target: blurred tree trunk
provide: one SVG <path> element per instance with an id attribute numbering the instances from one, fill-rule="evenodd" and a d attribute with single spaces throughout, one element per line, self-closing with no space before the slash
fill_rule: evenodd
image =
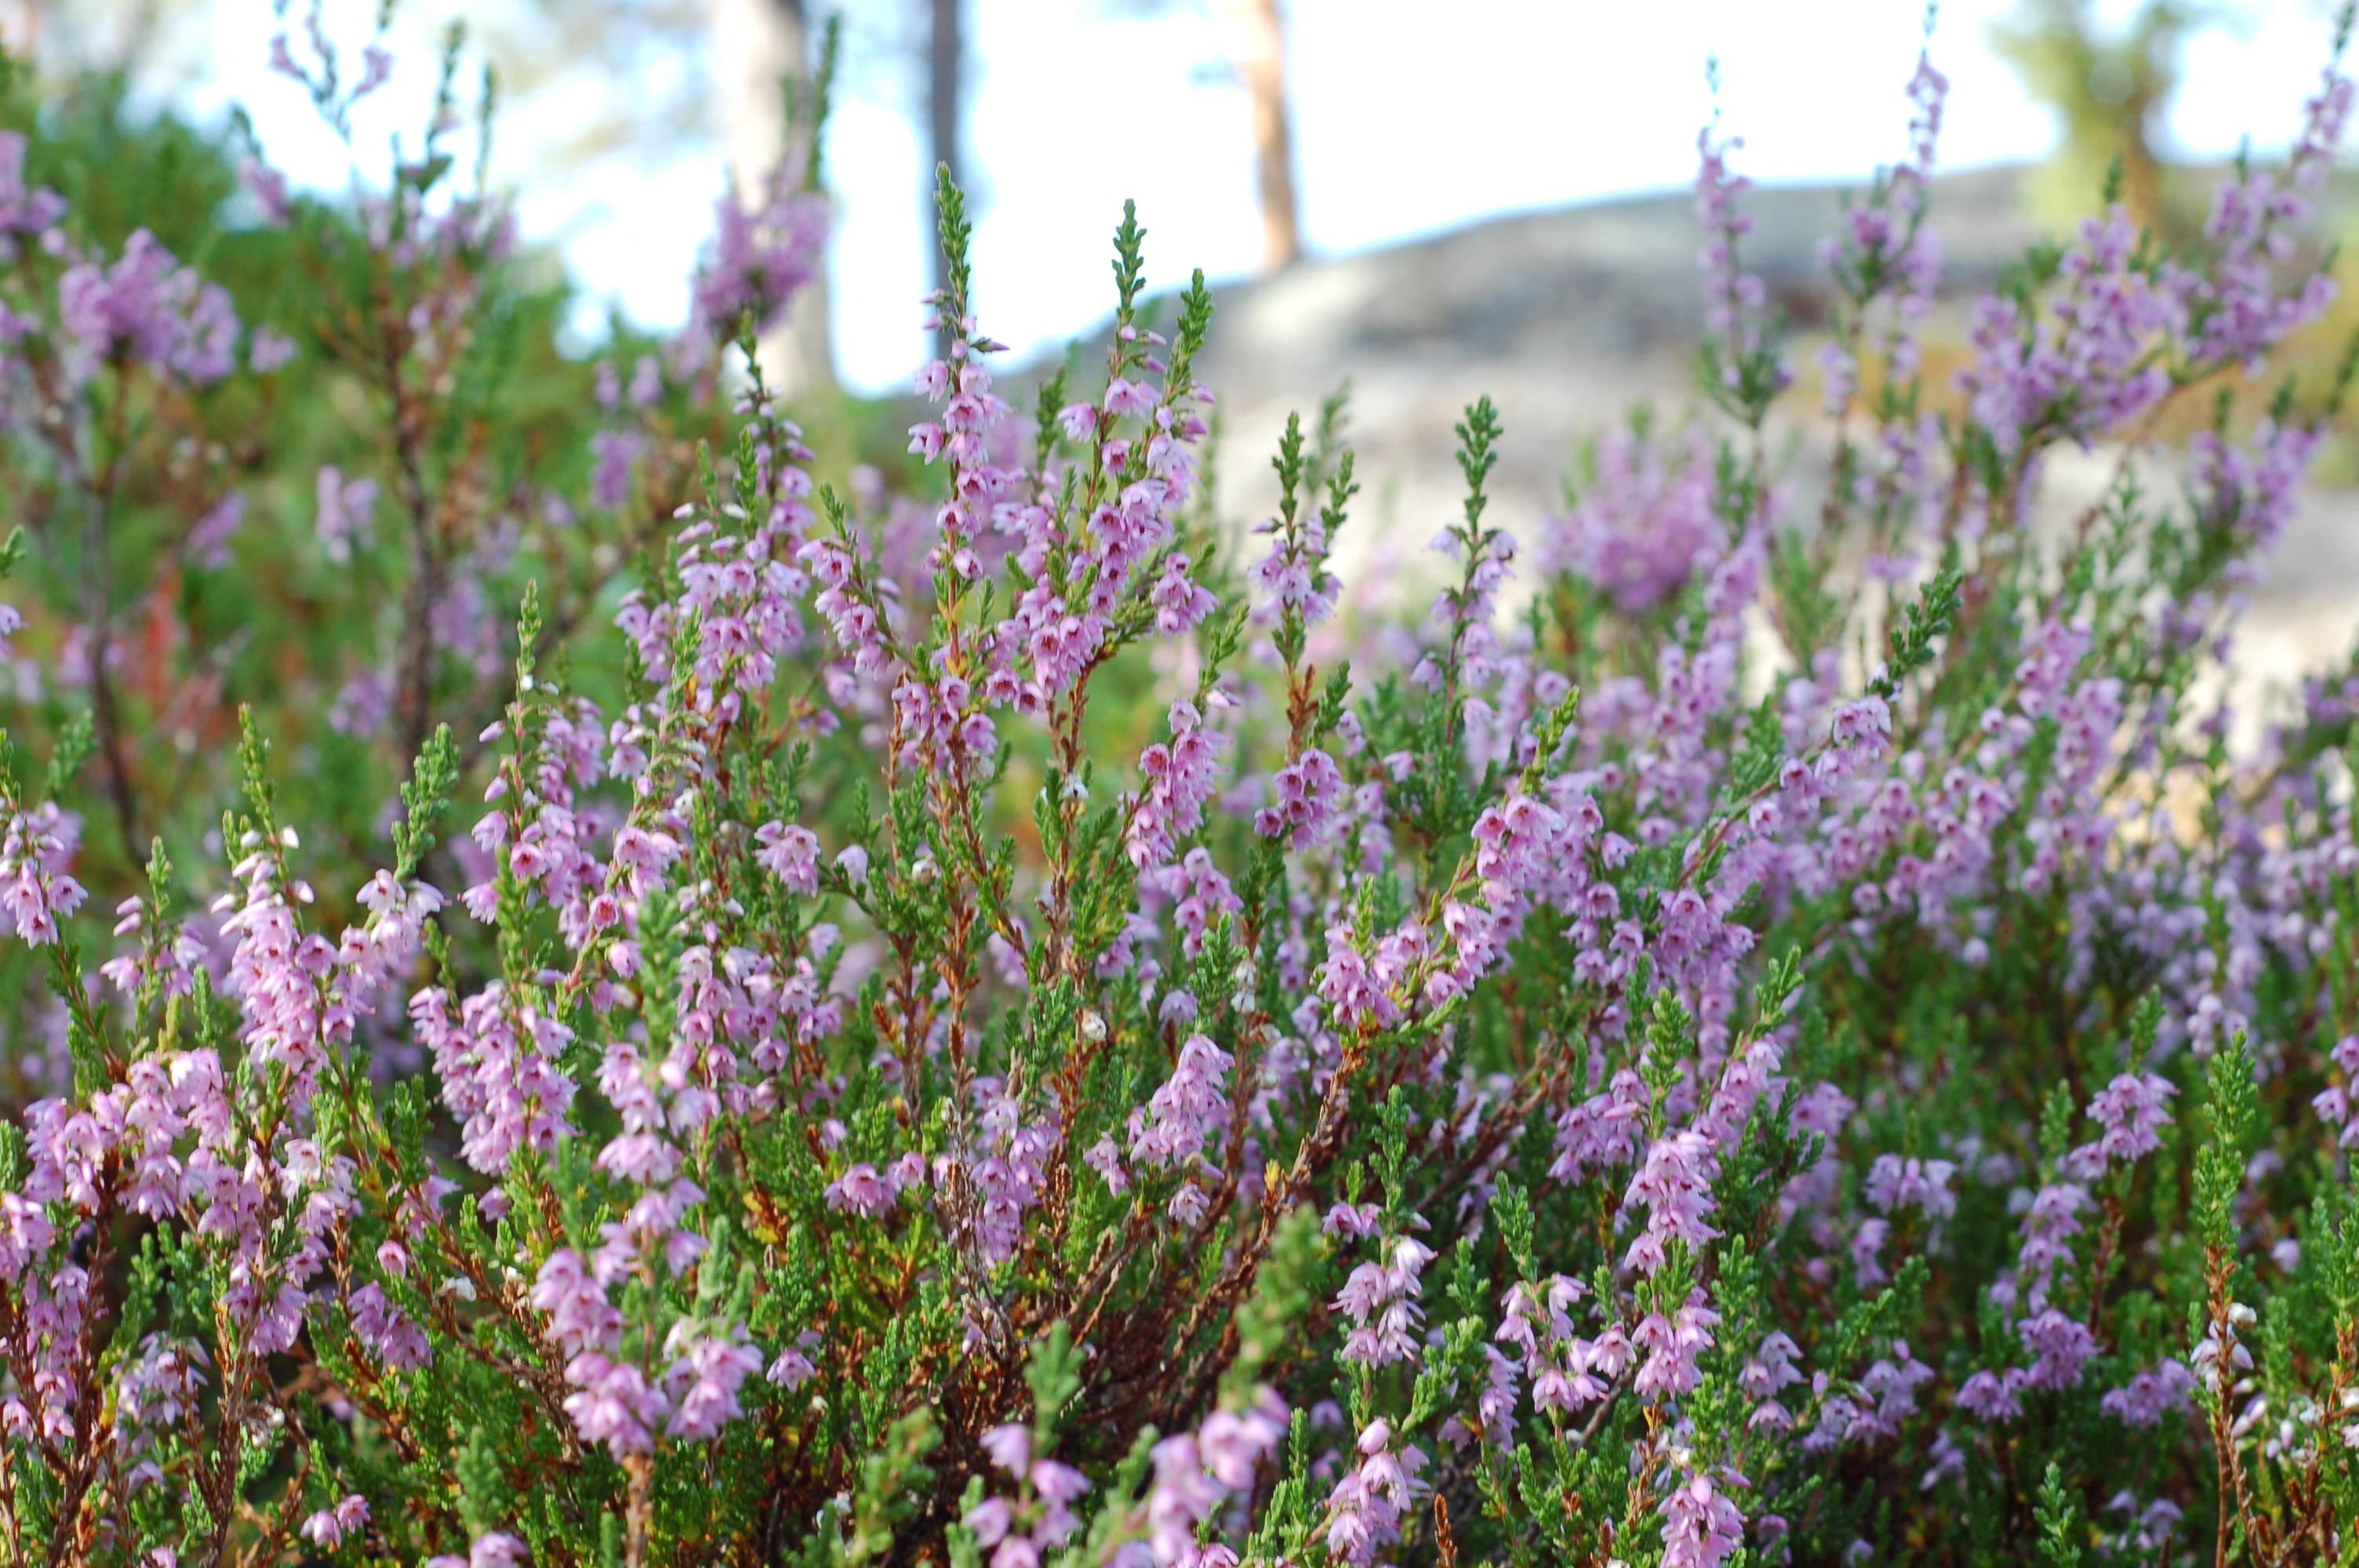
<path id="1" fill-rule="evenodd" d="M 920 193 L 926 233 L 935 233 L 935 169 L 947 168 L 953 181 L 964 189 L 966 181 L 961 142 L 965 40 L 961 0 L 926 0 L 929 12 L 926 49 L 926 113 L 931 158 Z M 950 285 L 947 259 L 938 244 L 933 247 L 934 287 L 939 294 Z M 950 334 L 945 330 L 937 332 L 937 353 L 947 353 Z"/>
<path id="2" fill-rule="evenodd" d="M 808 108 L 811 88 L 810 36 L 803 0 L 708 0 L 710 33 L 723 142 L 740 200 L 754 202 L 784 156 L 810 153 L 808 124 L 788 124 L 785 84 L 791 80 L 799 110 Z M 787 318 L 760 345 L 766 374 L 790 401 L 828 395 L 836 386 L 826 276 L 823 272 L 795 301 Z"/>
<path id="3" fill-rule="evenodd" d="M 2147 0 L 2119 29 L 2108 32 L 2094 0 L 2021 0 L 2016 13 L 1991 27 L 1990 38 L 1997 53 L 2017 70 L 2029 92 L 2057 114 L 2062 134 L 2059 155 L 2045 161 L 2035 176 L 2035 194 L 2057 215 L 2083 213 L 2117 162 L 2122 202 L 2133 221 L 2173 243 L 2191 237 L 2201 215 L 2176 208 L 2159 145 L 2170 100 L 2180 81 L 2180 55 L 2197 30 L 2219 18 L 2210 7 L 2181 0 Z"/>
<path id="4" fill-rule="evenodd" d="M 1263 221 L 1265 265 L 1274 272 L 1300 259 L 1302 252 L 1287 87 L 1285 31 L 1278 0 L 1218 0 L 1219 12 L 1229 36 L 1229 53 L 1249 96 L 1256 161 L 1256 179 Z"/>

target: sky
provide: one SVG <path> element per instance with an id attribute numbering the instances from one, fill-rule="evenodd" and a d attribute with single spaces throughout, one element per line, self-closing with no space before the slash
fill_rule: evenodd
<path id="1" fill-rule="evenodd" d="M 1719 59 L 1723 124 L 1746 140 L 1736 168 L 1763 183 L 1862 178 L 1905 150 L 1904 92 L 1924 34 L 1922 7 L 1908 0 L 1287 0 L 1292 111 L 1305 241 L 1315 256 L 1351 254 L 1497 215 L 1686 184 L 1693 174 L 1695 134 L 1712 111 L 1704 62 Z M 1020 351 L 1060 343 L 1103 319 L 1111 306 L 1108 239 L 1125 196 L 1138 201 L 1151 280 L 1176 281 L 1199 265 L 1216 282 L 1253 271 L 1261 244 L 1245 95 L 1221 80 L 1219 38 L 1200 0 L 969 0 L 971 72 L 965 127 L 979 312 L 985 330 Z M 908 0 L 844 0 L 850 58 L 827 149 L 837 222 L 831 250 L 832 308 L 840 373 L 863 391 L 904 382 L 924 353 L 919 298 L 929 284 L 929 230 L 919 200 L 927 157 L 914 112 L 917 67 L 906 55 Z M 712 144 L 613 158 L 554 181 L 527 114 L 502 120 L 494 167 L 519 186 L 518 220 L 527 238 L 557 245 L 594 317 L 613 308 L 650 327 L 684 319 L 689 277 L 725 176 Z M 245 105 L 274 160 L 302 184 L 333 189 L 382 168 L 390 136 L 419 124 L 434 71 L 425 50 L 405 47 L 394 83 L 358 117 L 353 149 L 321 132 L 299 90 L 266 69 L 272 0 L 211 0 L 199 69 L 173 95 L 202 119 Z M 2264 152 L 2288 142 L 2325 57 L 2331 20 L 2323 0 L 2251 0 L 2190 49 L 2167 142 L 2180 156 L 2224 157 L 2246 136 Z M 1952 81 L 1940 162 L 1951 169 L 2038 157 L 2055 143 L 2056 126 L 1989 47 L 1989 26 L 2014 0 L 1947 0 L 1933 30 L 1933 59 Z M 375 0 L 328 0 L 330 32 L 356 54 L 376 9 Z M 466 0 L 404 0 L 396 38 L 426 37 Z M 577 81 L 538 108 L 543 123 L 564 123 L 590 94 L 647 84 Z M 2102 16 L 2128 15 L 2129 0 L 2100 0 Z M 657 59 L 641 70 L 676 72 L 683 61 Z"/>

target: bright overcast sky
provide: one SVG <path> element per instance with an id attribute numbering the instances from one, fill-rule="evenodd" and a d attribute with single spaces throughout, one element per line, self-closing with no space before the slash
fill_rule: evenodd
<path id="1" fill-rule="evenodd" d="M 1738 168 L 1764 182 L 1853 178 L 1902 150 L 1921 8 L 1904 0 L 1288 0 L 1291 92 L 1306 239 L 1314 254 L 1347 254 L 1495 214 L 1685 183 L 1708 104 L 1703 61 L 1720 56 L 1725 123 L 1748 141 Z M 1127 0 L 971 0 L 967 159 L 975 190 L 977 301 L 986 330 L 1020 349 L 1060 341 L 1102 319 L 1108 306 L 1107 235 L 1129 196 L 1149 229 L 1149 275 L 1168 280 L 1201 265 L 1214 278 L 1250 271 L 1260 246 L 1245 99 L 1218 80 L 1218 37 L 1186 0 L 1147 20 Z M 839 220 L 832 257 L 837 353 L 847 381 L 869 389 L 903 380 L 923 349 L 916 301 L 929 281 L 919 194 L 926 151 L 910 113 L 916 70 L 884 58 L 908 0 L 846 0 L 855 47 L 866 47 L 827 144 Z M 684 317 L 687 278 L 722 181 L 719 154 L 701 151 L 657 166 L 617 159 L 520 206 L 527 236 L 556 241 L 588 297 L 656 326 Z M 2323 0 L 2250 0 L 2239 26 L 2206 32 L 2190 52 L 2169 132 L 2175 151 L 2218 157 L 2247 135 L 2264 150 L 2288 142 L 2323 58 L 2330 26 Z M 2053 142 L 2054 126 L 1987 47 L 1988 26 L 2013 0 L 1948 0 L 1934 37 L 1935 59 L 1953 81 L 1940 160 L 1951 168 L 2036 157 Z M 209 33 L 210 72 L 186 101 L 201 115 L 245 103 L 275 160 L 306 184 L 342 185 L 345 152 L 320 131 L 298 89 L 264 70 L 270 0 L 216 0 Z M 359 130 L 368 146 L 418 123 L 432 67 L 414 51 Z M 356 48 L 375 5 L 330 0 L 332 27 Z M 504 148 L 528 153 L 530 126 L 513 111 L 501 125 Z M 449 13 L 462 0 L 411 0 L 403 10 L 421 21 Z"/>

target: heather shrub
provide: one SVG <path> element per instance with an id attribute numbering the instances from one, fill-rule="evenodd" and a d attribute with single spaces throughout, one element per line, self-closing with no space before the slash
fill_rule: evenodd
<path id="1" fill-rule="evenodd" d="M 1342 401 L 1287 427 L 1250 534 L 1214 507 L 1206 286 L 1151 301 L 1140 225 L 1124 214 L 1103 364 L 1004 377 L 955 186 L 939 197 L 947 275 L 904 465 L 821 466 L 757 347 L 816 264 L 827 202 L 810 167 L 723 211 L 685 332 L 578 360 L 559 351 L 560 300 L 440 140 L 462 113 L 454 46 L 436 123 L 392 190 L 290 202 L 256 150 L 13 104 L 0 154 L 13 740 L 0 778 L 8 1057 L 26 1102 L 0 1144 L 0 1536 L 9 1563 L 1268 1564 L 2343 1562 L 2359 1559 L 2359 850 L 2351 818 L 2359 668 L 2255 715 L 2222 695 L 2239 615 L 2351 379 L 2282 387 L 2256 423 L 2225 396 L 2332 297 L 2307 219 L 2353 103 L 2339 45 L 2281 168 L 2238 167 L 2196 243 L 2169 250 L 2111 203 L 1972 307 L 1957 386 L 1929 387 L 1919 357 L 1940 282 L 1930 181 L 1946 84 L 1920 60 L 1895 150 L 1824 249 L 1837 306 L 1807 406 L 1744 254 L 1745 186 L 1716 126 L 1698 142 L 1706 330 L 1695 416 L 1654 415 L 1601 439 L 1561 516 L 1501 518 L 1487 493 L 1506 428 L 1485 400 L 1457 428 L 1465 503 L 1441 530 L 1430 608 L 1346 628 L 1330 557 L 1359 492 Z M 392 62 L 282 43 L 332 130 Z M 2043 469 L 2070 448 L 2120 454 L 2100 502 L 2054 518 Z M 2181 453 L 2155 444 L 2166 414 L 2219 399 Z M 1822 473 L 1785 436 L 1825 431 Z"/>
<path id="2" fill-rule="evenodd" d="M 298 768 L 281 780 L 285 806 L 338 854 L 336 902 L 372 870 L 394 789 L 436 721 L 475 732 L 506 701 L 516 602 L 529 579 L 544 604 L 543 654 L 563 650 L 608 687 L 623 674 L 604 631 L 616 592 L 692 473 L 696 441 L 733 431 L 717 340 L 735 335 L 746 306 L 766 321 L 816 262 L 819 199 L 786 185 L 772 214 L 731 214 L 744 236 L 711 258 L 704 325 L 667 342 L 618 331 L 588 360 L 559 351 L 569 301 L 549 259 L 516 248 L 506 211 L 452 147 L 489 107 L 454 51 L 442 63 L 442 97 L 390 190 L 361 189 L 344 203 L 293 194 L 241 124 L 216 136 L 132 115 L 120 80 L 88 78 L 43 92 L 19 70 L 0 80 L 7 357 L 4 447 L 13 524 L 24 530 L 16 606 L 43 657 L 16 660 L 16 739 L 92 749 L 86 878 L 114 888 L 137 874 L 154 834 L 186 842 L 217 824 L 244 704 Z M 286 66 L 321 102 L 323 137 L 341 133 L 390 66 L 347 62 L 290 48 Z"/>

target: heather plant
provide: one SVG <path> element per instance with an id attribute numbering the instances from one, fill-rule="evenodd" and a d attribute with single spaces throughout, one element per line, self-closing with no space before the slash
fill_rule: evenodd
<path id="1" fill-rule="evenodd" d="M 1826 472 L 1780 458 L 1793 348 L 1744 265 L 1745 186 L 1717 125 L 1700 138 L 1702 407 L 1601 439 L 1562 516 L 1502 519 L 1488 489 L 1508 430 L 1486 400 L 1457 427 L 1465 503 L 1440 532 L 1430 609 L 1343 637 L 1332 553 L 1359 492 L 1342 401 L 1287 427 L 1251 534 L 1216 511 L 1204 280 L 1158 307 L 1126 210 L 1102 373 L 1057 369 L 1013 402 L 949 178 L 908 483 L 824 479 L 755 346 L 810 267 L 827 211 L 808 168 L 725 216 L 682 341 L 589 381 L 591 461 L 535 480 L 528 411 L 499 397 L 497 203 L 446 194 L 433 146 L 395 193 L 310 212 L 288 250 L 380 305 L 291 349 L 373 385 L 374 464 L 288 474 L 266 448 L 237 471 L 316 495 L 316 544 L 386 615 L 335 677 L 382 682 L 384 784 L 338 845 L 307 834 L 327 680 L 245 710 L 212 833 L 188 823 L 106 703 L 120 589 L 76 599 L 60 560 L 155 584 L 232 457 L 197 438 L 254 396 L 255 340 L 179 251 L 77 232 L 74 199 L 20 178 L 0 204 L 10 238 L 11 633 L 50 671 L 0 769 L 0 861 L 24 1054 L 45 986 L 66 1061 L 0 1142 L 0 1536 L 9 1563 L 1271 1564 L 2344 1562 L 2359 1561 L 2359 850 L 2351 818 L 2359 668 L 2315 680 L 2247 742 L 2219 679 L 2266 552 L 2354 373 L 2158 451 L 2163 412 L 2255 375 L 2332 290 L 2302 228 L 2350 112 L 2349 19 L 2282 168 L 2238 167 L 2196 244 L 2166 249 L 2112 202 L 1972 308 L 1962 416 L 1930 413 L 1919 349 L 1939 290 L 1931 183 L 1946 83 L 1920 59 L 1905 137 L 1824 251 L 1837 308 L 1819 356 Z M 615 514 L 628 547 L 485 549 L 509 485 L 576 514 Z M 281 51 L 334 127 L 390 60 L 345 72 L 318 32 Z M 2073 447 L 2120 454 L 2098 503 L 2049 521 L 2043 470 Z M 728 433 L 652 475 L 696 409 L 726 399 Z M 514 627 L 410 641 L 452 595 Z M 92 843 L 128 811 L 145 868 Z M 572 654 L 593 603 L 610 652 Z M 182 461 L 206 482 L 120 480 Z"/>
<path id="2" fill-rule="evenodd" d="M 396 153 L 392 184 L 340 202 L 292 194 L 242 122 L 219 137 L 133 118 L 120 81 L 100 77 L 48 91 L 16 66 L 0 81 L 0 259 L 7 346 L 0 470 L 26 548 L 22 610 L 47 657 L 16 660 L 19 738 L 86 728 L 100 808 L 91 815 L 90 867 L 114 884 L 136 873 L 157 830 L 178 838 L 216 814 L 244 704 L 305 763 L 291 806 L 357 864 L 384 841 L 383 805 L 437 720 L 479 728 L 503 703 L 516 602 L 529 578 L 549 607 L 544 648 L 602 657 L 604 640 L 572 635 L 610 615 L 612 591 L 689 482 L 696 440 L 731 428 L 718 341 L 773 317 L 814 265 L 824 208 L 795 168 L 755 211 L 725 207 L 690 330 L 661 341 L 619 333 L 588 363 L 559 352 L 567 301 L 544 259 L 515 246 L 506 204 L 483 183 L 492 85 L 466 81 L 454 36 L 428 123 Z M 352 141 L 352 111 L 381 88 L 392 65 L 379 44 L 343 64 L 317 25 L 272 59 L 321 109 L 322 135 Z"/>

